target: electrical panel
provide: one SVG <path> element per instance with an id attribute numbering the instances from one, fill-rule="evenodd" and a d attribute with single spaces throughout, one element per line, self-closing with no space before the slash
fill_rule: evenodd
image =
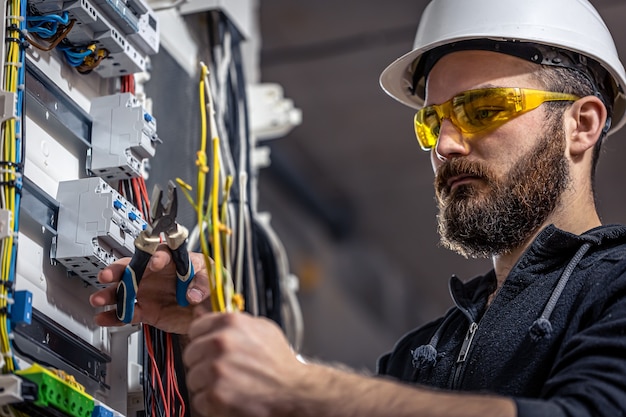
<path id="1" fill-rule="evenodd" d="M 154 12 L 148 0 L 6 0 L 1 25 L 5 39 L 0 48 L 4 63 L 1 67 L 0 119 L 2 123 L 0 173 L 0 245 L 3 273 L 0 283 L 0 319 L 10 324 L 0 329 L 0 406 L 8 406 L 12 415 L 96 417 L 133 417 L 163 411 L 165 401 L 154 384 L 155 375 L 164 369 L 161 381 L 179 379 L 155 359 L 153 350 L 162 348 L 160 360 L 179 348 L 173 336 L 141 324 L 99 328 L 93 321 L 94 310 L 88 297 L 104 286 L 97 279 L 102 268 L 135 252 L 135 238 L 151 226 L 146 186 L 148 177 L 166 171 L 169 180 L 178 176 L 184 166 L 220 173 L 210 178 L 212 213 L 221 212 L 219 236 L 214 238 L 225 273 L 241 288 L 243 281 L 250 287 L 238 294 L 237 308 L 268 317 L 283 325 L 284 310 L 296 312 L 295 297 L 285 297 L 292 307 L 283 309 L 283 280 L 287 275 L 285 259 L 276 254 L 283 252 L 268 223 L 254 211 L 254 178 L 260 166 L 254 133 L 249 134 L 246 95 L 239 44 L 248 30 L 237 30 L 227 16 L 240 15 L 250 22 L 254 10 L 252 2 L 240 3 L 241 10 L 213 11 L 199 28 L 217 37 L 198 35 L 198 50 L 209 51 L 211 73 L 200 81 L 188 79 L 185 100 L 182 114 L 193 114 L 199 126 L 206 108 L 186 109 L 198 83 L 216 94 L 212 126 L 220 132 L 222 143 L 213 142 L 205 155 L 184 141 L 198 140 L 178 133 L 188 127 L 165 112 L 160 125 L 177 129 L 161 138 L 145 83 L 150 79 L 151 62 L 161 52 L 162 19 L 173 14 Z M 259 139 L 274 137 L 300 121 L 300 114 L 282 96 L 271 100 L 274 109 L 253 120 Z M 157 87 L 167 97 L 154 105 L 168 109 L 172 80 L 168 79 Z M 181 32 L 190 29 L 183 24 L 166 30 L 176 46 Z M 189 249 L 195 249 L 203 232 L 196 230 L 189 237 Z M 267 94 L 256 95 L 254 106 L 268 107 Z M 158 158 L 165 145 L 168 151 L 157 168 L 149 161 Z M 264 132 L 267 125 L 275 126 L 280 120 L 280 129 Z M 197 205 L 208 205 L 209 195 Z M 184 164 L 170 163 L 175 157 Z"/>

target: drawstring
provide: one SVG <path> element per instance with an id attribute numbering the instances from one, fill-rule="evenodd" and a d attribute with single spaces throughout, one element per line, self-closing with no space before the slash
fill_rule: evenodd
<path id="1" fill-rule="evenodd" d="M 435 364 L 437 357 L 437 352 L 436 347 L 443 332 L 452 318 L 454 314 L 449 314 L 440 325 L 435 333 L 431 338 L 428 344 L 420 346 L 410 351 L 412 358 L 412 364 L 415 369 L 424 369 Z"/>
<path id="2" fill-rule="evenodd" d="M 530 337 L 535 343 L 545 337 L 550 339 L 552 331 L 552 326 L 549 319 L 557 303 L 559 298 L 575 268 L 580 261 L 591 246 L 591 243 L 587 242 L 582 245 L 577 251 L 564 270 L 541 315 L 538 319 L 533 322 L 529 329 Z"/>

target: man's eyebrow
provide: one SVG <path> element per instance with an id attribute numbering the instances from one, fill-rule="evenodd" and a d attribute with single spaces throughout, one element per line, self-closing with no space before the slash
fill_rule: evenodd
<path id="1" fill-rule="evenodd" d="M 463 90 L 456 93 L 451 96 L 450 99 L 457 96 L 462 94 L 467 91 L 492 88 L 502 88 L 502 86 L 500 85 L 496 85 L 492 83 L 487 83 L 467 90 Z M 424 103 L 423 107 L 427 107 L 433 104 L 433 103 L 428 103 L 428 97 L 427 97 Z M 436 104 L 442 104 L 440 103 L 434 103 Z"/>

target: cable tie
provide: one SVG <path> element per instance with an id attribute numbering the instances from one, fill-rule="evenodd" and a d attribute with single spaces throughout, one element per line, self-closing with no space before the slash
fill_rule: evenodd
<path id="1" fill-rule="evenodd" d="M 22 67 L 22 63 L 18 62 L 5 62 L 5 66 L 13 66 L 19 69 L 23 68 Z"/>
<path id="2" fill-rule="evenodd" d="M 14 42 L 20 45 L 21 45 L 22 41 L 22 39 L 13 37 L 5 37 L 5 41 L 10 42 Z"/>
<path id="3" fill-rule="evenodd" d="M 10 280 L 0 280 L 0 286 L 2 286 L 9 290 L 10 290 L 13 288 L 14 282 Z"/>
<path id="4" fill-rule="evenodd" d="M 0 173 L 3 174 L 8 174 L 10 175 L 17 174 L 17 172 L 13 170 L 5 169 L 0 169 Z"/>
<path id="5" fill-rule="evenodd" d="M 7 304 L 11 304 L 11 305 L 15 303 L 15 300 L 13 298 L 9 296 L 4 294 L 0 294 L 0 299 L 2 299 L 6 300 Z"/>
<path id="6" fill-rule="evenodd" d="M 23 170 L 24 165 L 22 162 L 8 161 L 4 161 L 0 160 L 0 166 L 5 166 L 12 167 L 10 166 L 16 167 L 21 170 L 22 168 Z"/>

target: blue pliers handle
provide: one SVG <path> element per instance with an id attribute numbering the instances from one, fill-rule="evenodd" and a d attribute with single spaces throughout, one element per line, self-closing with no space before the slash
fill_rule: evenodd
<path id="1" fill-rule="evenodd" d="M 166 235 L 166 242 L 171 252 L 176 268 L 177 279 L 176 288 L 176 297 L 177 303 L 181 306 L 187 306 L 189 303 L 186 297 L 187 290 L 195 274 L 186 245 L 188 233 L 187 229 L 181 225 L 177 225 L 177 230 Z"/>
<path id="2" fill-rule="evenodd" d="M 151 257 L 154 253 L 160 242 L 159 236 L 153 237 L 144 229 L 135 240 L 135 251 L 117 286 L 116 293 L 116 314 L 118 319 L 125 323 L 130 323 L 133 317 L 138 287 L 140 281 Z"/>

